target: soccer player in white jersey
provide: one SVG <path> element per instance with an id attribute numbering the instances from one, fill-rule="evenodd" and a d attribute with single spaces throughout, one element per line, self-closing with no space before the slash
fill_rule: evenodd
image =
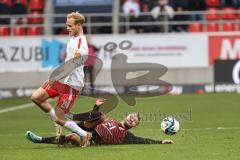
<path id="1" fill-rule="evenodd" d="M 34 92 L 31 98 L 34 103 L 38 106 L 46 113 L 50 116 L 53 121 L 59 125 L 63 126 L 68 129 L 77 134 L 83 139 L 83 146 L 86 146 L 90 144 L 89 141 L 91 138 L 91 133 L 83 130 L 73 121 L 67 120 L 62 116 L 70 111 L 77 96 L 80 92 L 84 84 L 84 77 L 83 64 L 75 69 L 65 78 L 64 83 L 57 81 L 52 82 L 48 80 L 38 89 Z M 77 12 L 73 12 L 69 14 L 68 13 L 66 23 L 67 27 L 67 31 L 68 31 L 71 38 L 67 46 L 67 52 L 66 61 L 72 59 L 76 60 L 80 59 L 84 57 L 83 55 L 88 55 L 88 48 L 86 39 L 82 27 L 85 20 L 84 16 Z M 58 96 L 58 102 L 54 110 L 50 103 L 46 100 Z"/>

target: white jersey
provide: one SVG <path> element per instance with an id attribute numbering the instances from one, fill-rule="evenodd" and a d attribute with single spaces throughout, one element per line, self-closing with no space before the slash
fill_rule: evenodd
<path id="1" fill-rule="evenodd" d="M 88 54 L 88 47 L 85 35 L 84 35 L 76 37 L 72 36 L 67 46 L 66 53 L 67 53 L 66 56 L 65 62 L 71 59 L 73 59 L 76 52 L 76 51 L 80 53 L 82 58 L 84 57 L 85 61 Z M 82 64 L 82 65 L 75 69 L 65 78 L 64 83 L 70 86 L 75 89 L 80 90 L 84 87 L 84 64 Z"/>

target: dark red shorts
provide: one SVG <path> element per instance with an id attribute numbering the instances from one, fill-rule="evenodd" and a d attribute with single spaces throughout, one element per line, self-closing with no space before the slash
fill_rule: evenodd
<path id="1" fill-rule="evenodd" d="M 64 113 L 66 113 L 70 112 L 73 106 L 74 102 L 76 99 L 79 93 L 79 91 L 74 89 L 71 87 L 65 84 L 58 81 L 54 82 L 51 86 L 49 83 L 49 81 L 45 81 L 42 87 L 48 94 L 50 98 L 53 98 L 59 96 L 56 108 L 57 107 L 64 111 Z"/>

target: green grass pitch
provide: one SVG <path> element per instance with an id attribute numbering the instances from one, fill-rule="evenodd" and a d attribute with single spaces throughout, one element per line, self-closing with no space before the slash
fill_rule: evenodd
<path id="1" fill-rule="evenodd" d="M 60 147 L 53 145 L 34 144 L 26 140 L 25 133 L 28 129 L 43 136 L 54 135 L 55 130 L 53 124 L 50 120 L 39 108 L 35 106 L 28 108 L 2 113 L 0 113 L 0 160 L 41 160 L 45 159 L 54 160 L 60 160 L 64 159 L 71 160 L 97 160 L 95 159 L 104 160 L 126 159 L 137 160 L 148 159 L 175 160 L 184 160 L 188 159 L 195 160 L 238 160 L 240 156 L 240 122 L 239 118 L 240 112 L 240 94 L 207 94 L 205 95 L 192 95 L 170 96 L 169 95 L 150 98 L 145 98 L 137 99 L 137 105 L 134 107 L 129 107 L 127 104 L 120 100 L 119 106 L 113 111 L 107 114 L 118 119 L 124 116 L 126 112 L 132 112 L 136 111 L 140 112 L 142 123 L 136 128 L 131 131 L 137 135 L 157 139 L 172 139 L 176 143 L 172 145 L 126 145 L 104 146 L 95 146 L 87 148 L 67 147 Z M 160 122 L 163 117 L 172 114 L 179 118 L 181 131 L 175 135 L 171 136 L 164 135 L 160 128 Z M 10 99 L 0 100 L 0 112 L 4 109 L 23 104 L 30 103 L 30 98 L 20 98 L 16 99 Z M 84 111 L 91 108 L 95 100 L 84 97 L 78 99 L 74 106 L 74 112 Z"/>

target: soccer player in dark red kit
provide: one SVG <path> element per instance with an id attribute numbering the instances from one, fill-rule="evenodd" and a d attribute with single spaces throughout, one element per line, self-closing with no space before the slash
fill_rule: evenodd
<path id="1" fill-rule="evenodd" d="M 114 144 L 171 144 L 174 142 L 171 140 L 154 140 L 152 139 L 139 137 L 130 132 L 129 129 L 136 127 L 139 123 L 140 119 L 137 113 L 132 113 L 125 117 L 124 120 L 120 121 L 114 119 L 106 116 L 102 113 L 98 112 L 100 105 L 104 103 L 104 99 L 97 99 L 96 103 L 92 111 L 89 115 L 93 115 L 93 120 L 84 121 L 79 123 L 78 122 L 78 126 L 87 131 L 92 133 L 91 145 Z M 82 144 L 81 139 L 77 134 L 73 133 L 69 134 L 66 136 L 62 135 L 59 139 L 56 139 L 56 136 L 50 137 L 41 137 L 27 130 L 27 139 L 35 143 L 40 143 L 59 144 L 63 145 L 70 142 L 78 146 Z M 70 117 L 74 120 L 79 120 L 79 117 L 85 117 L 81 114 L 74 114 Z M 94 116 L 96 117 L 94 120 Z"/>

